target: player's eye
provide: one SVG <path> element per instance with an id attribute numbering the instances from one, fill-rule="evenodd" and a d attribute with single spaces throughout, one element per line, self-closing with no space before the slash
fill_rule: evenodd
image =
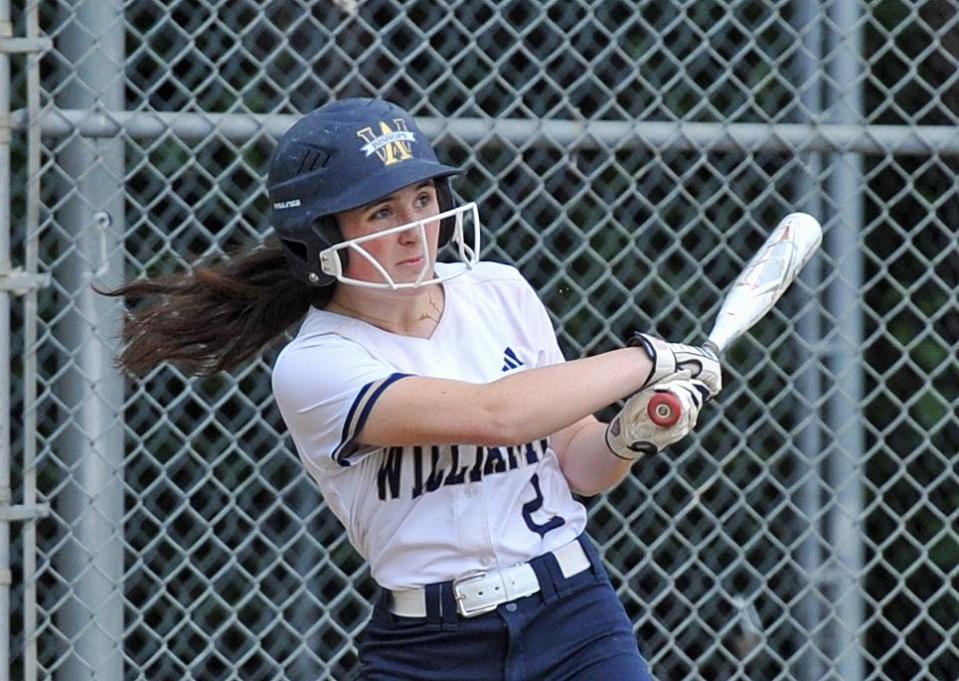
<path id="1" fill-rule="evenodd" d="M 368 220 L 382 220 L 390 218 L 392 216 L 392 212 L 389 206 L 384 206 L 374 209 L 368 216 Z"/>

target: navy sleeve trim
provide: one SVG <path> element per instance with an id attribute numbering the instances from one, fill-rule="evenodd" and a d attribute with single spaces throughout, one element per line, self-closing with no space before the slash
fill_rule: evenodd
<path id="1" fill-rule="evenodd" d="M 393 373 L 388 377 L 366 384 L 358 393 L 350 407 L 343 425 L 340 442 L 334 450 L 332 455 L 335 461 L 343 466 L 351 465 L 350 459 L 362 451 L 369 451 L 369 448 L 364 448 L 358 443 L 354 439 L 364 426 L 375 404 L 385 389 L 398 380 L 411 375 L 400 373 Z"/>

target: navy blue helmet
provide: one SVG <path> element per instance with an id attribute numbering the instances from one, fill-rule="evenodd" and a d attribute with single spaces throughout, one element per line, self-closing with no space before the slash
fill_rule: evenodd
<path id="1" fill-rule="evenodd" d="M 431 179 L 435 181 L 440 213 L 455 208 L 448 178 L 460 172 L 457 168 L 440 163 L 430 142 L 405 110 L 385 100 L 354 98 L 330 103 L 306 115 L 292 126 L 279 141 L 271 162 L 267 185 L 272 211 L 272 223 L 281 241 L 292 273 L 298 279 L 312 286 L 328 286 L 336 279 L 321 270 L 320 253 L 344 240 L 333 214 L 359 207 L 391 194 L 409 185 Z M 452 236 L 454 218 L 445 218 L 441 223 L 439 245 L 443 246 Z"/>

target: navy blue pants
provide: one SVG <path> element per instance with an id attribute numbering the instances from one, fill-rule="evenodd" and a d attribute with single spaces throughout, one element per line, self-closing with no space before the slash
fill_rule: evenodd
<path id="1" fill-rule="evenodd" d="M 449 582 L 427 586 L 427 618 L 400 617 L 389 612 L 388 593 L 379 599 L 359 645 L 362 681 L 653 681 L 638 648 L 632 627 L 596 551 L 587 537 L 579 537 L 590 559 L 592 567 L 566 580 L 551 553 L 531 561 L 541 586 L 541 592 L 498 607 L 496 611 L 471 618 L 458 616 Z"/>

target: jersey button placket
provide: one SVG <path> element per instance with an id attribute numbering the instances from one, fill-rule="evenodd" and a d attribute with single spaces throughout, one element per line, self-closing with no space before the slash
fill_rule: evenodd
<path id="1" fill-rule="evenodd" d="M 482 499 L 481 505 L 483 518 L 484 536 L 486 539 L 486 551 L 483 553 L 487 556 L 495 556 L 495 543 L 492 536 L 491 516 L 489 508 L 490 499 L 489 495 L 485 494 L 485 488 L 478 489 Z"/>

